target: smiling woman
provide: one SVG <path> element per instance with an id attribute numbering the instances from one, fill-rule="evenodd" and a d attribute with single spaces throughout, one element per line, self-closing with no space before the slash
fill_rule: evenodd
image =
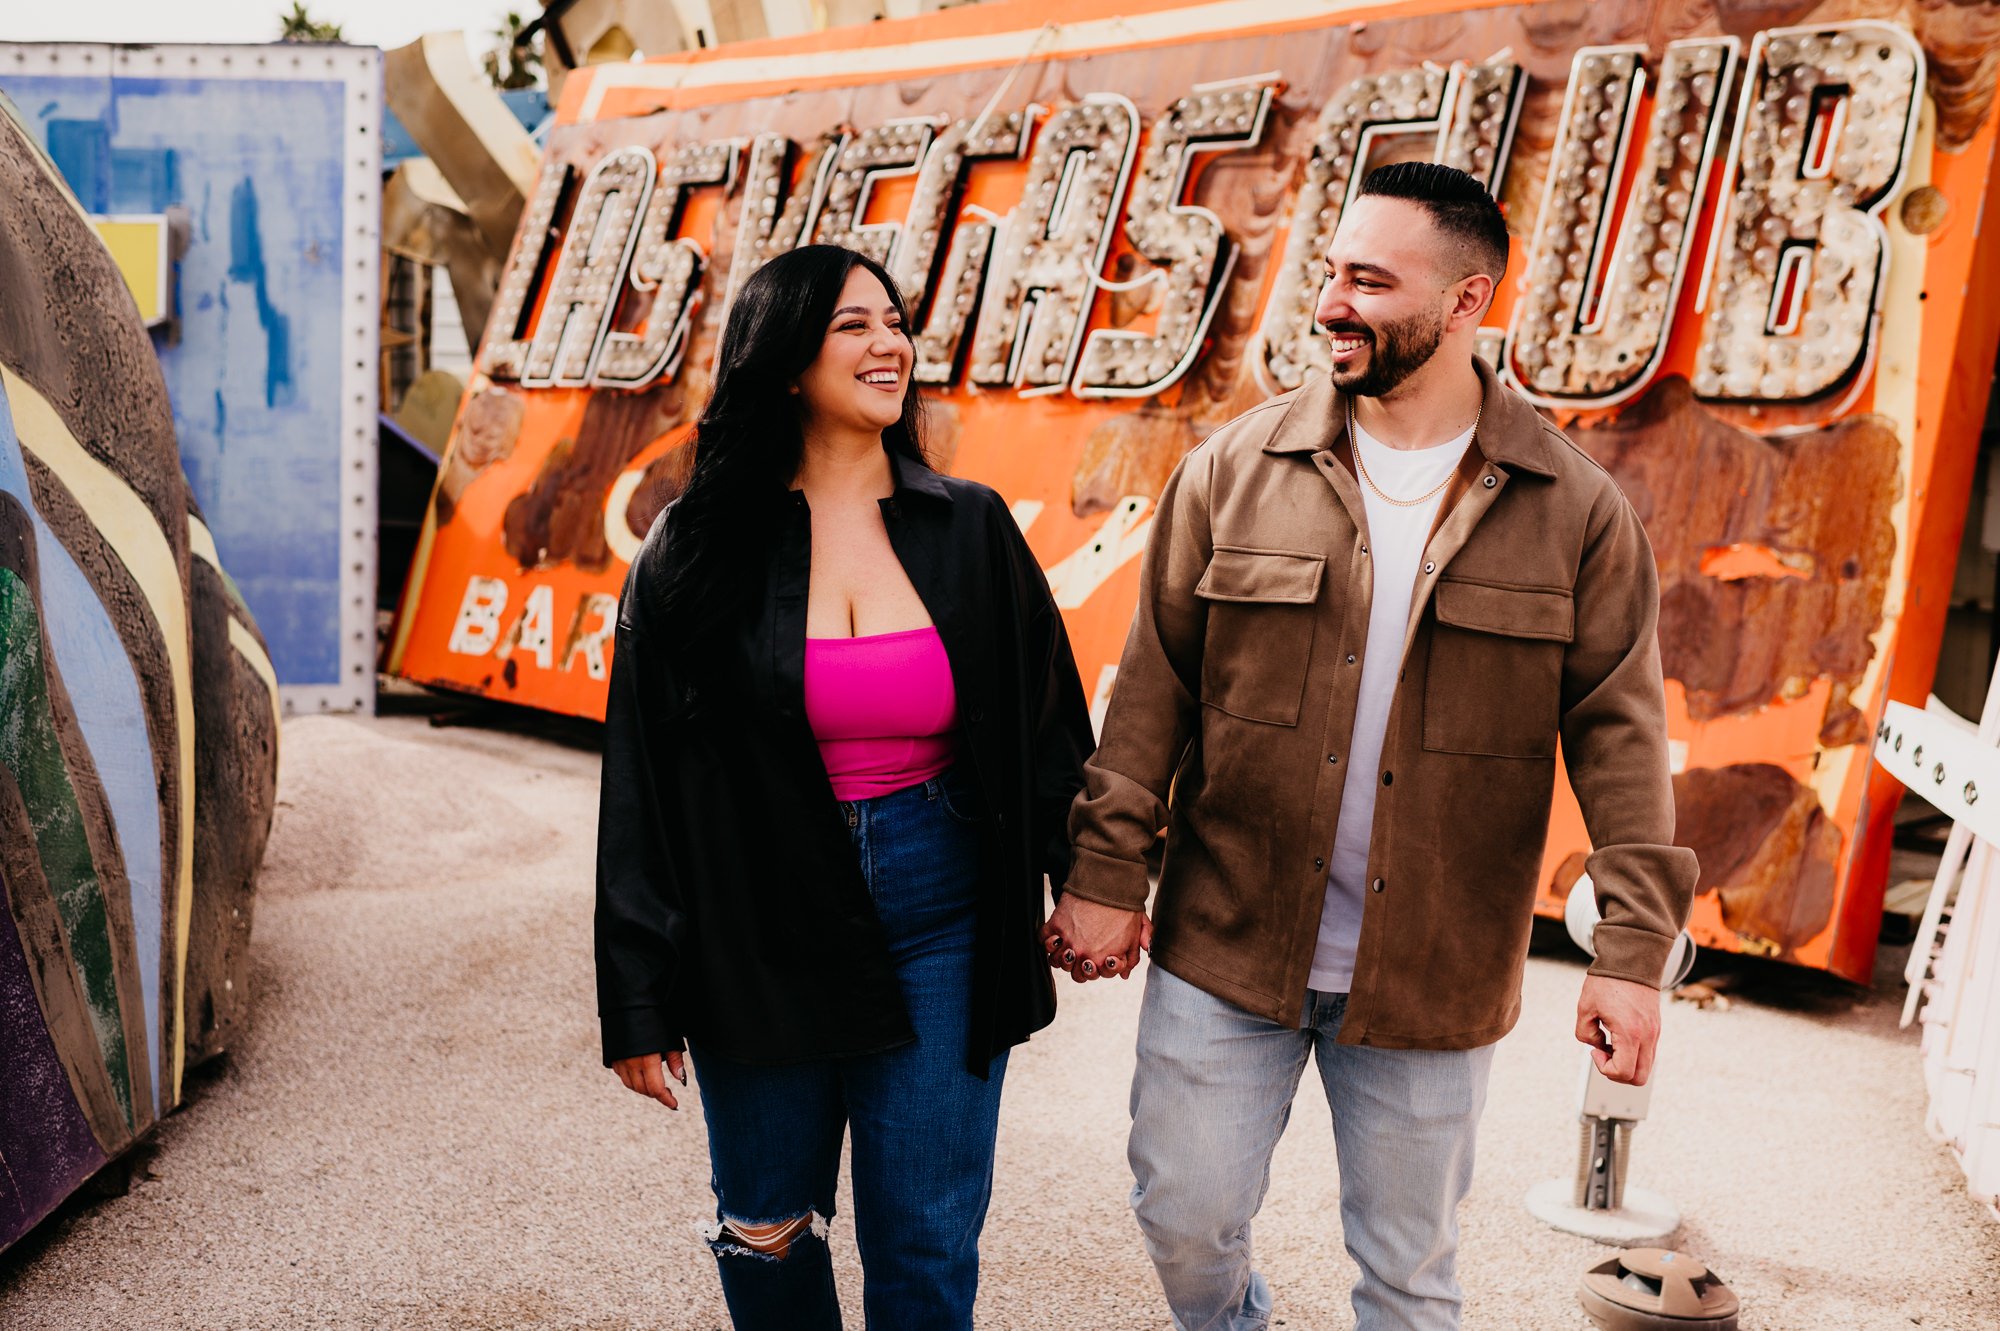
<path id="1" fill-rule="evenodd" d="M 668 1073 L 685 1082 L 688 1053 L 701 1077 L 718 1211 L 707 1234 L 736 1327 L 838 1330 L 841 1321 L 827 1245 L 843 1131 L 850 1127 L 868 1322 L 907 1328 L 969 1328 L 1007 1051 L 1053 1017 L 1053 987 L 1040 940 L 1044 875 L 1060 885 L 1068 873 L 1067 813 L 1093 735 L 1062 618 L 1006 504 L 987 486 L 940 476 L 926 460 L 905 303 L 877 262 L 840 246 L 810 246 L 778 255 L 747 279 L 731 308 L 687 486 L 636 551 L 620 608 L 606 717 L 596 930 L 603 1055 L 627 1088 L 677 1109 Z"/>

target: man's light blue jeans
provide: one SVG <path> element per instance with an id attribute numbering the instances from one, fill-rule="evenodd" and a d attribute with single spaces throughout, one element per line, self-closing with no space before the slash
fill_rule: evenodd
<path id="1" fill-rule="evenodd" d="M 1456 1279 L 1457 1207 L 1469 1187 L 1493 1047 L 1462 1051 L 1392 1050 L 1336 1044 L 1347 995 L 1308 991 L 1302 1027 L 1298 1031 L 1250 1014 L 1153 965 L 1149 969 L 1139 1029 L 1128 1157 L 1135 1176 L 1132 1204 L 1179 1331 L 1263 1331 L 1271 1316 L 1271 1291 L 1252 1265 L 1251 1224 L 1268 1188 L 1270 1160 L 1286 1124 L 1309 1054 L 1315 1056 L 1333 1115 L 1344 1243 L 1362 1272 L 1352 1294 L 1356 1331 L 1446 1331 L 1458 1327 L 1462 1295 Z"/>

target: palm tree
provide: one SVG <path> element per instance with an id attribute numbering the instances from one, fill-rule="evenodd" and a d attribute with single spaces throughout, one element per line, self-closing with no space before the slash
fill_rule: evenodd
<path id="1" fill-rule="evenodd" d="M 508 11 L 499 27 L 490 32 L 502 44 L 484 55 L 484 68 L 491 82 L 503 91 L 538 87 L 542 56 L 532 46 L 533 37 L 523 40 L 522 32 L 527 25 L 519 12 Z"/>
<path id="2" fill-rule="evenodd" d="M 303 0 L 295 0 L 291 13 L 280 16 L 281 24 L 280 42 L 340 42 L 344 40 L 341 26 L 336 23 L 325 23 L 317 21 L 308 14 Z"/>

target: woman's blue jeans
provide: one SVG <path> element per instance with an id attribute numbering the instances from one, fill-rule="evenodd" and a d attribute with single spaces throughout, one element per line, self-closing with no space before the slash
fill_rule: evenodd
<path id="1" fill-rule="evenodd" d="M 851 1132 L 855 1235 L 863 1266 L 865 1323 L 877 1331 L 964 1331 L 971 1326 L 977 1283 L 977 1246 L 991 1192 L 998 1111 L 1006 1056 L 996 1057 L 984 1081 L 966 1072 L 982 808 L 970 773 L 962 765 L 939 778 L 871 799 L 840 805 L 889 942 L 917 1040 L 885 1053 L 776 1067 L 746 1064 L 691 1046 L 708 1132 L 718 1213 L 711 1241 L 736 1331 L 840 1331 L 841 1319 L 825 1232 L 834 1208 L 843 1130 Z M 799 1222 L 782 1257 L 746 1239 L 743 1228 Z"/>

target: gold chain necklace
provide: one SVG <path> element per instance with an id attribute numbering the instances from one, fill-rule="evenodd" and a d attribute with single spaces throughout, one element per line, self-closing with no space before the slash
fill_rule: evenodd
<path id="1" fill-rule="evenodd" d="M 1371 491 L 1384 502 L 1397 507 L 1412 508 L 1424 505 L 1439 495 L 1448 487 L 1456 473 L 1456 467 L 1436 486 L 1424 494 L 1412 499 L 1399 499 L 1384 492 L 1370 477 L 1364 464 L 1356 426 L 1351 398 L 1346 404 L 1347 423 L 1352 453 L 1359 476 Z M 1474 439 L 1483 409 L 1483 399 L 1471 428 L 1471 434 Z"/>

